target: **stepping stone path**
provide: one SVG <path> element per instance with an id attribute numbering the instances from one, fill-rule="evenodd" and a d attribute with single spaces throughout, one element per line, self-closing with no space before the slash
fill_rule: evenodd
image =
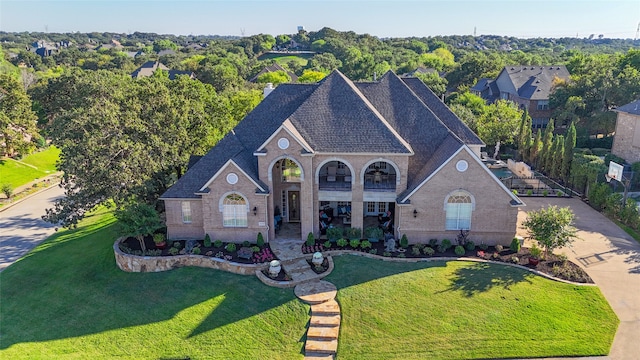
<path id="1" fill-rule="evenodd" d="M 321 360 L 334 359 L 338 344 L 338 338 L 340 323 L 340 309 L 339 304 L 334 300 L 337 293 L 336 286 L 326 281 L 313 281 L 297 285 L 294 290 L 295 295 L 302 301 L 311 305 L 311 318 L 307 332 L 307 338 L 305 346 L 305 360 Z"/>

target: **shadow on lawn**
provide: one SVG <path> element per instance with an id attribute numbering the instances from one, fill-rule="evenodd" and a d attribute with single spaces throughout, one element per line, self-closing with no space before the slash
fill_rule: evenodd
<path id="1" fill-rule="evenodd" d="M 5 349 L 17 343 L 38 342 L 75 337 L 170 320 L 183 310 L 192 311 L 192 307 L 217 297 L 224 297 L 218 305 L 193 316 L 194 328 L 183 336 L 188 338 L 264 312 L 296 299 L 291 289 L 278 289 L 265 286 L 254 276 L 243 276 L 210 269 L 196 268 L 182 268 L 160 273 L 126 273 L 117 268 L 114 259 L 112 245 L 116 237 L 115 226 L 108 217 L 100 224 L 57 234 L 38 247 L 27 257 L 9 267 L 0 273 L 0 316 L 3 320 L 0 324 L 0 349 Z"/>
<path id="2" fill-rule="evenodd" d="M 459 268 L 454 273 L 451 279 L 451 285 L 446 291 L 462 291 L 466 297 L 471 297 L 482 292 L 486 292 L 495 287 L 500 287 L 508 289 L 515 284 L 524 281 L 530 283 L 529 277 L 536 276 L 526 271 L 505 266 L 483 263 L 474 263 L 471 265 Z"/>

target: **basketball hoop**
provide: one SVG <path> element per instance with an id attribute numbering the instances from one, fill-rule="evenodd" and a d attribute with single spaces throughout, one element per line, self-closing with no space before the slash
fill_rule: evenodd
<path id="1" fill-rule="evenodd" d="M 611 182 L 612 179 L 618 181 L 622 181 L 623 174 L 624 168 L 623 166 L 612 161 L 610 161 L 609 166 L 608 173 L 604 175 L 607 182 Z"/>

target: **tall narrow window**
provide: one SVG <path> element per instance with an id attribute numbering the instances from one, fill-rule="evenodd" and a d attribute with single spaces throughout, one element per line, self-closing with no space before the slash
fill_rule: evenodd
<path id="1" fill-rule="evenodd" d="M 245 198 L 238 194 L 234 193 L 226 196 L 223 202 L 223 206 L 222 210 L 223 214 L 223 226 L 228 227 L 248 227 L 247 216 L 247 204 Z"/>
<path id="2" fill-rule="evenodd" d="M 446 230 L 469 230 L 471 225 L 471 219 L 473 208 L 473 200 L 470 194 L 464 191 L 459 190 L 450 194 L 446 200 L 445 206 L 446 216 Z"/>
<path id="3" fill-rule="evenodd" d="M 184 202 L 181 202 L 182 216 L 182 222 L 185 223 L 191 223 L 192 221 L 192 216 L 191 211 L 190 202 L 186 201 L 182 201 Z"/>

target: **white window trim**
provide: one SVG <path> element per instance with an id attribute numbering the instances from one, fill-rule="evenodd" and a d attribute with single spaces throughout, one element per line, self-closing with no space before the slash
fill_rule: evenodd
<path id="1" fill-rule="evenodd" d="M 181 207 L 182 223 L 183 223 L 187 224 L 192 223 L 192 213 L 190 203 L 189 201 L 182 201 L 181 203 Z"/>
<path id="2" fill-rule="evenodd" d="M 235 191 L 225 193 L 220 199 L 219 202 L 219 210 L 222 215 L 222 223 L 223 227 L 230 228 L 244 228 L 248 227 L 248 216 L 250 205 L 249 207 L 249 202 L 246 197 L 242 194 Z M 238 212 L 236 212 L 236 215 L 233 220 L 234 220 L 235 224 L 225 224 L 225 199 L 231 195 L 237 195 L 243 198 L 245 202 L 244 209 L 240 210 L 240 214 L 245 214 L 245 224 L 238 224 L 238 218 L 237 216 Z M 239 208 L 241 208 L 237 205 L 234 205 Z M 243 220 L 242 217 L 240 220 Z"/>
<path id="3" fill-rule="evenodd" d="M 444 206 L 443 210 L 445 211 L 445 230 L 470 230 L 472 223 L 473 211 L 475 211 L 475 199 L 473 195 L 465 190 L 459 189 L 449 193 L 444 200 Z M 461 219 L 460 215 L 460 207 L 457 208 L 456 221 L 456 226 L 450 228 L 448 225 L 448 219 L 447 215 L 449 202 L 448 203 L 449 198 L 458 193 L 463 193 L 471 199 L 471 208 L 468 219 L 468 223 L 468 227 L 464 227 L 460 226 L 460 220 L 467 220 L 466 217 L 463 219 Z"/>

